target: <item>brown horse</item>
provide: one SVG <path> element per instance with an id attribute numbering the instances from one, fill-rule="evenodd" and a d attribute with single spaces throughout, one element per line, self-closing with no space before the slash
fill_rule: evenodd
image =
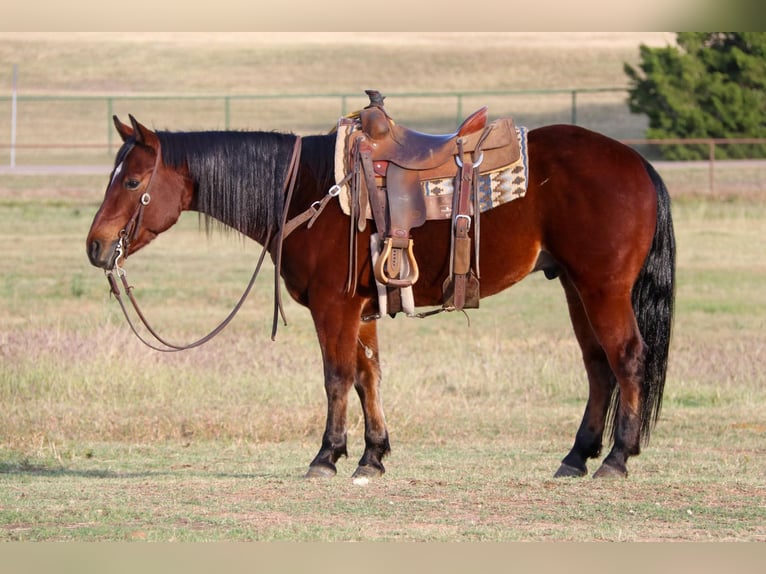
<path id="1" fill-rule="evenodd" d="M 665 378 L 674 302 L 675 242 L 668 193 L 658 174 L 638 153 L 615 140 L 576 126 L 553 125 L 528 132 L 529 180 L 527 195 L 481 215 L 481 298 L 496 294 L 537 270 L 561 282 L 588 378 L 589 394 L 584 415 L 570 452 L 564 458 L 555 476 L 586 476 L 586 460 L 600 456 L 604 432 L 613 433 L 613 446 L 594 476 L 627 476 L 627 458 L 638 454 L 659 414 Z M 335 200 L 328 200 L 328 191 L 334 184 L 334 135 L 298 136 L 271 132 L 154 132 L 131 118 L 131 126 L 114 119 L 124 144 L 118 152 L 105 197 L 88 234 L 86 246 L 91 264 L 109 271 L 173 225 L 183 210 L 196 210 L 266 245 L 290 295 L 311 312 L 321 348 L 328 408 L 322 444 L 306 476 L 334 476 L 338 458 L 347 456 L 346 409 L 351 387 L 359 394 L 365 420 L 365 449 L 353 476 L 376 476 L 384 473 L 383 458 L 391 449 L 379 391 L 381 379 L 376 322 L 362 320 L 377 311 L 377 295 L 369 249 L 358 249 L 354 268 L 348 247 L 351 221 Z M 411 231 L 421 274 L 413 289 L 417 307 L 440 306 L 450 261 L 450 221 L 430 221 Z M 292 153 L 298 149 L 291 200 L 285 197 Z M 293 220 L 312 206 L 325 207 L 308 227 L 303 219 Z M 285 217 L 294 224 L 282 243 L 271 240 L 285 226 Z M 359 234 L 360 245 L 368 245 L 373 223 Z M 349 269 L 356 269 L 354 290 L 347 292 Z"/>

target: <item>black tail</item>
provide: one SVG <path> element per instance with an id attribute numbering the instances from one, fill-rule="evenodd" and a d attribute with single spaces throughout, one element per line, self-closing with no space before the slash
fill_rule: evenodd
<path id="1" fill-rule="evenodd" d="M 674 309 L 675 285 L 675 266 L 676 246 L 668 191 L 661 177 L 649 163 L 645 161 L 645 167 L 655 186 L 658 198 L 656 228 L 651 248 L 632 291 L 632 303 L 641 334 L 647 347 L 642 394 L 643 400 L 641 415 L 641 426 L 642 440 L 645 445 L 660 413 L 666 375 Z"/>

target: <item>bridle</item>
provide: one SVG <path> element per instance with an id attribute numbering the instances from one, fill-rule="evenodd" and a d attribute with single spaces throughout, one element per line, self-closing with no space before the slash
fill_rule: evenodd
<path id="1" fill-rule="evenodd" d="M 151 201 L 151 196 L 149 193 L 155 175 L 158 169 L 161 155 L 159 149 L 156 154 L 155 161 L 145 191 L 141 196 L 137 206 L 126 225 L 119 233 L 119 238 L 116 250 L 115 266 L 117 266 L 121 257 L 127 258 L 130 243 L 135 239 L 139 231 L 143 216 L 144 209 Z"/>
<path id="2" fill-rule="evenodd" d="M 201 346 L 219 334 L 231 321 L 243 305 L 253 287 L 267 252 L 275 251 L 275 281 L 274 318 L 271 339 L 275 338 L 279 314 L 285 319 L 279 286 L 281 265 L 283 240 L 296 228 L 307 222 L 310 228 L 329 200 L 338 195 L 339 187 L 334 185 L 321 200 L 315 202 L 306 210 L 292 219 L 286 220 L 297 178 L 301 148 L 301 138 L 297 135 L 288 167 L 283 190 L 285 201 L 279 229 L 275 235 L 273 229 L 269 229 L 254 271 L 244 292 L 228 316 L 216 327 L 206 335 L 190 344 L 178 345 L 167 341 L 156 332 L 146 319 L 133 294 L 133 287 L 128 283 L 126 271 L 119 264 L 120 259 L 127 259 L 129 245 L 136 237 L 139 231 L 144 211 L 151 201 L 150 188 L 159 165 L 160 155 L 159 150 L 145 191 L 142 195 L 134 212 L 119 235 L 113 269 L 105 270 L 111 293 L 115 296 L 131 329 L 138 339 L 147 346 L 157 351 L 166 352 L 177 352 Z M 140 334 L 129 314 L 122 296 L 121 284 L 136 314 L 146 329 L 162 347 L 150 341 Z"/>

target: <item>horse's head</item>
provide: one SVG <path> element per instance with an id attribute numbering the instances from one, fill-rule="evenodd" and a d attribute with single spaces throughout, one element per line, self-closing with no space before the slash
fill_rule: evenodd
<path id="1" fill-rule="evenodd" d="M 115 115 L 114 120 L 115 126 L 124 143 L 118 153 L 102 205 L 96 214 L 87 237 L 86 246 L 89 259 L 94 266 L 111 270 L 123 258 L 145 246 L 159 234 L 175 224 L 182 211 L 189 208 L 192 199 L 193 187 L 187 176 L 163 165 L 160 140 L 157 134 L 140 124 L 130 115 L 131 125 L 123 124 Z"/>

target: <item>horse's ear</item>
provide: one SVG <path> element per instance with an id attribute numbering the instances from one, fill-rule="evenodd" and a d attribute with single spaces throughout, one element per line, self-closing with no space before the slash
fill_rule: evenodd
<path id="1" fill-rule="evenodd" d="M 114 114 L 113 119 L 115 127 L 121 138 L 124 142 L 129 138 L 134 135 L 134 130 L 129 126 L 121 122 L 118 117 Z"/>
<path id="2" fill-rule="evenodd" d="M 137 144 L 142 145 L 149 146 L 156 149 L 159 147 L 159 140 L 155 133 L 141 124 L 131 115 L 129 115 L 133 129 L 133 134 Z"/>

